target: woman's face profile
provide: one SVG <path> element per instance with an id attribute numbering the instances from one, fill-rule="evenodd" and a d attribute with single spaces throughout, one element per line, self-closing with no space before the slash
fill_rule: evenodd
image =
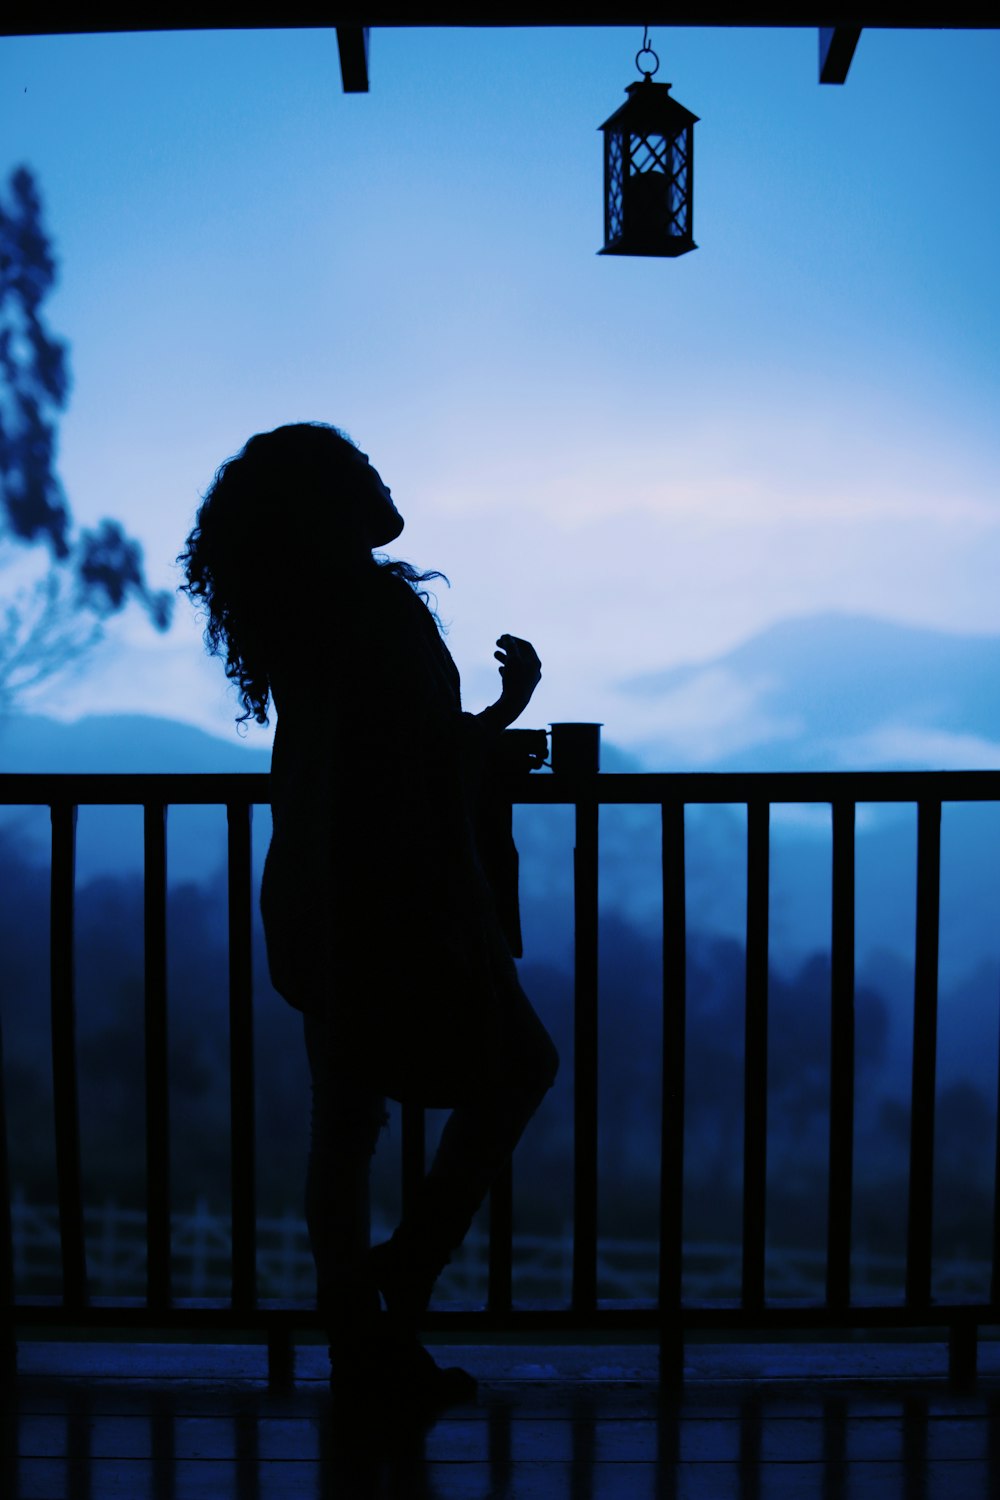
<path id="1" fill-rule="evenodd" d="M 356 495 L 359 505 L 358 515 L 365 544 L 371 549 L 382 547 L 395 540 L 401 533 L 405 524 L 391 497 L 391 493 L 378 472 L 370 463 L 368 455 L 359 451 L 356 456 L 359 471 Z"/>

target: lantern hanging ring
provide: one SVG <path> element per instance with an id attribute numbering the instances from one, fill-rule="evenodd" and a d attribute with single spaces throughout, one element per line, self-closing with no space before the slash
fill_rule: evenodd
<path id="1" fill-rule="evenodd" d="M 648 26 L 644 26 L 643 45 L 635 57 L 636 68 L 647 79 L 652 78 L 659 69 L 660 61 L 658 55 L 649 43 Z M 654 65 L 649 69 L 640 62 L 640 58 L 649 55 L 654 61 Z"/>

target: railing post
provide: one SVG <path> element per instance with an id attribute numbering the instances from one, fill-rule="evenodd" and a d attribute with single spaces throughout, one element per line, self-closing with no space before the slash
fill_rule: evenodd
<path id="1" fill-rule="evenodd" d="M 686 918 L 684 805 L 680 800 L 662 803 L 663 1003 L 661 1138 L 658 1293 L 660 1320 L 660 1383 L 678 1384 L 683 1375 L 683 1334 L 681 1316 L 683 1256 L 684 1138 L 686 1017 Z"/>
<path id="2" fill-rule="evenodd" d="M 80 1153 L 74 959 L 74 928 L 76 805 L 56 804 L 51 807 L 52 837 L 50 922 L 50 975 L 54 1121 L 64 1305 L 68 1311 L 85 1306 L 88 1299 Z"/>
<path id="3" fill-rule="evenodd" d="M 978 1332 L 976 1324 L 962 1321 L 951 1325 L 949 1332 L 948 1357 L 949 1380 L 952 1385 L 959 1387 L 967 1387 L 975 1383 L 977 1370 Z"/>
<path id="4" fill-rule="evenodd" d="M 256 1199 L 254 1062 L 252 1002 L 251 841 L 252 805 L 231 802 L 227 806 L 228 838 L 228 884 L 231 1170 L 232 1261 L 232 1302 L 234 1309 L 250 1312 L 256 1304 Z"/>
<path id="5" fill-rule="evenodd" d="M 917 880 L 913 1050 L 912 1069 L 908 1230 L 907 1241 L 906 1300 L 910 1304 L 927 1304 L 931 1295 L 934 1129 L 937 1037 L 941 802 L 928 799 L 918 803 Z"/>
<path id="6" fill-rule="evenodd" d="M 1000 1110 L 998 1108 L 994 1144 L 994 1176 L 992 1232 L 992 1257 L 990 1291 L 990 1302 L 995 1309 L 1000 1303 Z M 998 1064 L 997 1097 L 1000 1101 L 1000 1049 L 998 1049 Z"/>
<path id="7" fill-rule="evenodd" d="M 267 1357 L 268 1385 L 275 1391 L 288 1391 L 294 1386 L 295 1370 L 295 1348 L 291 1328 L 273 1321 L 267 1326 Z"/>
<path id="8" fill-rule="evenodd" d="M 14 1257 L 10 1173 L 5 1103 L 2 1028 L 2 1013 L 0 1013 L 0 1388 L 16 1373 L 17 1353 L 14 1314 Z"/>
<path id="9" fill-rule="evenodd" d="M 166 868 L 166 805 L 160 802 L 144 804 L 144 927 L 146 1136 L 147 1302 L 151 1308 L 166 1308 L 171 1301 L 170 1160 L 167 997 Z"/>
<path id="10" fill-rule="evenodd" d="M 598 800 L 591 792 L 584 801 L 577 800 L 574 860 L 574 1223 L 572 1306 L 578 1316 L 587 1317 L 596 1307 L 597 1281 L 598 937 Z"/>
<path id="11" fill-rule="evenodd" d="M 827 1229 L 826 1301 L 829 1307 L 845 1308 L 850 1304 L 853 1183 L 854 1088 L 855 1080 L 855 807 L 852 801 L 837 801 L 832 806 L 831 1056 L 830 1061 L 830 1124 Z"/>
<path id="12" fill-rule="evenodd" d="M 764 1303 L 768 1024 L 769 827 L 769 805 L 759 800 L 748 803 L 746 985 L 744 1083 L 744 1161 L 742 1245 L 742 1301 L 745 1308 L 760 1309 Z"/>
<path id="13" fill-rule="evenodd" d="M 512 1164 L 509 1160 L 492 1183 L 489 1196 L 488 1303 L 489 1311 L 502 1317 L 512 1310 L 512 1249 L 513 1227 L 512 1200 Z"/>

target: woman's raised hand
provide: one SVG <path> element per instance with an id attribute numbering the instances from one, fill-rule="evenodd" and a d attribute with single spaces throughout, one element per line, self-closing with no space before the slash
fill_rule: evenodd
<path id="1" fill-rule="evenodd" d="M 503 633 L 496 642 L 498 649 L 494 654 L 500 665 L 499 670 L 502 681 L 501 702 L 507 724 L 512 723 L 527 706 L 541 677 L 541 665 L 540 660 L 532 645 L 528 641 Z"/>

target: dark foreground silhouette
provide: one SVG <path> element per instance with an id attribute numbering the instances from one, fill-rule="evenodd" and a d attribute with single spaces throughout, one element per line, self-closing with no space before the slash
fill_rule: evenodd
<path id="1" fill-rule="evenodd" d="M 329 425 L 299 424 L 256 436 L 216 473 L 182 555 L 190 597 L 207 608 L 206 644 L 238 687 L 245 719 L 266 723 L 271 701 L 278 714 L 272 761 L 273 836 L 262 879 L 261 906 L 273 986 L 302 1014 L 312 1082 L 312 1121 L 305 1211 L 316 1265 L 318 1306 L 329 1330 L 333 1388 L 342 1401 L 387 1400 L 432 1410 L 474 1397 L 475 1379 L 459 1369 L 440 1370 L 417 1334 L 434 1285 L 558 1072 L 556 1048 L 523 991 L 476 840 L 478 791 L 504 731 L 524 710 L 541 675 L 533 646 L 508 634 L 497 640 L 502 690 L 498 700 L 476 716 L 462 711 L 459 677 L 421 584 L 436 576 L 372 554 L 398 538 L 404 523 L 378 473 L 350 440 Z M 369 1247 L 369 1166 L 387 1115 L 385 1097 L 452 1111 L 420 1193 L 387 1243 Z"/>

